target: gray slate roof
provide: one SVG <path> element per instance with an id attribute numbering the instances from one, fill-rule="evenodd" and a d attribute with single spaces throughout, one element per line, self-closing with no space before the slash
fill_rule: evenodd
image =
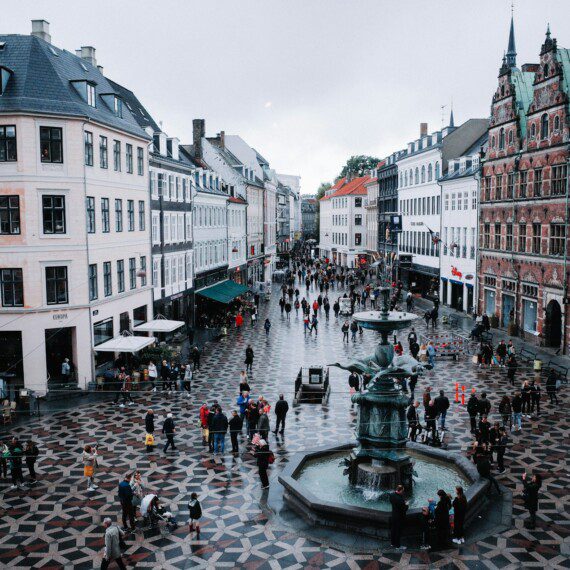
<path id="1" fill-rule="evenodd" d="M 27 112 L 77 117 L 87 117 L 92 120 L 146 139 L 149 138 L 130 112 L 127 107 L 123 105 L 123 117 L 117 117 L 100 96 L 102 94 L 110 94 L 121 95 L 96 67 L 72 53 L 58 48 L 35 36 L 15 35 L 0 35 L 0 42 L 5 42 L 5 47 L 0 52 L 0 65 L 9 69 L 12 73 L 7 85 L 5 93 L 0 97 L 0 114 L 7 113 Z M 96 85 L 96 107 L 92 107 L 86 103 L 71 83 L 75 81 L 89 81 Z"/>

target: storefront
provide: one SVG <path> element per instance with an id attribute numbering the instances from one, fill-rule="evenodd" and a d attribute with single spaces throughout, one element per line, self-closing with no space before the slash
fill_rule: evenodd
<path id="1" fill-rule="evenodd" d="M 522 302 L 523 324 L 524 331 L 533 334 L 537 334 L 538 326 L 538 321 L 537 317 L 538 311 L 537 307 L 538 307 L 537 301 L 535 299 L 531 299 L 523 298 Z"/>
<path id="2" fill-rule="evenodd" d="M 404 266 L 400 265 L 400 278 L 406 288 L 414 293 L 418 293 L 425 297 L 430 297 L 435 292 L 439 290 L 439 272 L 437 268 L 433 268 L 412 263 L 408 266 Z"/>
<path id="3" fill-rule="evenodd" d="M 495 314 L 496 306 L 496 293 L 494 289 L 486 288 L 484 290 L 484 305 L 483 310 L 486 315 L 490 317 Z"/>
<path id="4" fill-rule="evenodd" d="M 241 264 L 243 265 L 233 268 L 228 269 L 228 278 L 233 281 L 239 284 L 246 284 L 247 278 L 247 264 Z"/>

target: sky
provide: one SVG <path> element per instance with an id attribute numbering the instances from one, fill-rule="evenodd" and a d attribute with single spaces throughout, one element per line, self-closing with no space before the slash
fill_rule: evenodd
<path id="1" fill-rule="evenodd" d="M 452 103 L 456 125 L 472 117 L 487 117 L 503 53 L 507 45 L 511 11 L 510 0 L 268 0 L 98 0 L 94 2 L 71 0 L 3 0 L 0 33 L 30 34 L 32 18 L 48 20 L 53 44 L 70 51 L 92 44 L 106 76 L 134 91 L 139 99 L 167 134 L 190 144 L 193 118 L 205 118 L 208 137 L 221 131 L 239 135 L 262 154 L 278 172 L 301 175 L 302 193 L 314 193 L 322 181 L 333 181 L 350 155 L 367 154 L 383 158 L 419 136 L 419 122 L 427 122 L 430 132 L 447 123 Z M 560 47 L 570 47 L 569 0 L 516 0 L 514 7 L 517 64 L 537 61 L 548 21 Z"/>

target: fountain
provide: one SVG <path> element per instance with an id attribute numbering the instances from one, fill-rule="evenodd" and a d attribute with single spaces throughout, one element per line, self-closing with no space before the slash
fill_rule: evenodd
<path id="1" fill-rule="evenodd" d="M 421 374 L 428 368 L 410 356 L 396 356 L 393 347 L 388 341 L 389 335 L 406 327 L 417 318 L 416 314 L 389 310 L 390 288 L 383 288 L 382 293 L 382 307 L 380 311 L 359 312 L 352 316 L 361 327 L 380 332 L 381 341 L 372 355 L 344 364 L 335 363 L 331 365 L 350 371 L 372 376 L 366 390 L 352 395 L 352 401 L 358 405 L 357 442 L 327 448 L 298 455 L 285 469 L 279 479 L 285 488 L 285 501 L 306 518 L 323 525 L 356 528 L 370 534 L 382 534 L 389 526 L 390 505 L 386 495 L 399 484 L 403 485 L 410 502 L 408 521 L 410 528 L 419 525 L 421 509 L 440 487 L 452 491 L 454 485 L 464 486 L 470 507 L 470 517 L 479 510 L 483 503 L 488 482 L 480 480 L 474 465 L 461 455 L 407 441 L 406 409 L 409 401 L 394 380 L 416 374 Z"/>

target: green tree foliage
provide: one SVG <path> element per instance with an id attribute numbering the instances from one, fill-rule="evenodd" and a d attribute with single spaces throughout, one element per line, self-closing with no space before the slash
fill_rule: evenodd
<path id="1" fill-rule="evenodd" d="M 353 173 L 354 176 L 363 176 L 368 171 L 375 168 L 380 161 L 378 158 L 365 155 L 354 155 L 348 159 L 339 176 L 339 178 L 346 176 L 349 171 Z"/>

